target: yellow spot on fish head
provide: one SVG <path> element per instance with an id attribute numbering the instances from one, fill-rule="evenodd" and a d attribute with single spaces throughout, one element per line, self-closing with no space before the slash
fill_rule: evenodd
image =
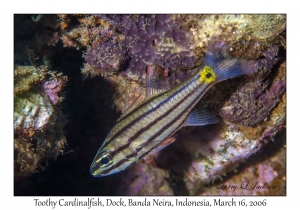
<path id="1" fill-rule="evenodd" d="M 200 76 L 199 81 L 202 82 L 207 83 L 211 83 L 215 81 L 216 81 L 217 77 L 217 75 L 212 67 L 211 67 L 207 65 L 206 64 L 200 73 Z"/>

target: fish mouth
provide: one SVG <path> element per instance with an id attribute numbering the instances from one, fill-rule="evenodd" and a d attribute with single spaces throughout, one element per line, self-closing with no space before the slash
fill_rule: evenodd
<path id="1" fill-rule="evenodd" d="M 97 177 L 102 177 L 114 174 L 120 172 L 120 170 L 116 169 L 116 168 L 112 170 L 108 173 L 105 173 L 105 170 L 102 168 L 98 166 L 97 162 L 93 162 L 91 166 L 90 167 L 90 172 L 92 176 Z"/>
<path id="2" fill-rule="evenodd" d="M 101 175 L 100 170 L 100 169 L 95 162 L 93 162 L 90 168 L 90 172 L 92 176 L 97 177 L 101 177 L 104 175 Z"/>

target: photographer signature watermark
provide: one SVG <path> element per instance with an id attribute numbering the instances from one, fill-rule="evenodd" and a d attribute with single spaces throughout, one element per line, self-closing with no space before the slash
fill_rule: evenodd
<path id="1" fill-rule="evenodd" d="M 268 184 L 269 183 L 256 181 L 254 182 L 244 181 L 239 184 L 227 184 L 224 182 L 216 182 L 214 183 L 210 182 L 206 184 L 206 187 L 211 188 L 215 187 L 216 188 L 222 190 L 231 190 L 234 192 L 237 190 L 241 189 L 242 190 L 252 191 L 259 190 L 272 190 L 276 189 L 276 186 Z"/>

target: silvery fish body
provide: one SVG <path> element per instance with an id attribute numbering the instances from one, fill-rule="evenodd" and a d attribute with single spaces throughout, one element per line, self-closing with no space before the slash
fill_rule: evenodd
<path id="1" fill-rule="evenodd" d="M 141 159 L 153 151 L 157 151 L 174 142 L 175 138 L 171 136 L 183 126 L 195 126 L 214 123 L 217 122 L 217 118 L 209 116 L 205 111 L 191 111 L 208 89 L 218 82 L 241 75 L 254 72 L 256 67 L 245 60 L 228 58 L 222 54 L 220 50 L 209 50 L 201 66 L 193 76 L 170 90 L 160 92 L 147 97 L 143 102 L 122 115 L 109 133 L 96 155 L 90 167 L 91 174 L 96 177 L 101 177 L 119 172 L 133 165 Z M 151 81 L 147 88 L 151 89 Z M 147 78 L 147 82 L 152 79 Z"/>

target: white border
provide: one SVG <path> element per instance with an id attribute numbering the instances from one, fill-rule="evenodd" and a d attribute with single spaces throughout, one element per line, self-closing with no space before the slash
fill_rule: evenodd
<path id="1" fill-rule="evenodd" d="M 13 14 L 18 13 L 129 13 L 287 13 L 287 77 L 288 103 L 287 116 L 288 120 L 287 139 L 287 158 L 288 162 L 287 167 L 287 197 L 233 197 L 236 199 L 259 200 L 267 198 L 267 206 L 263 209 L 277 208 L 291 206 L 298 206 L 298 190 L 300 190 L 298 177 L 300 173 L 298 161 L 299 140 L 298 135 L 300 114 L 299 93 L 300 68 L 297 62 L 300 60 L 299 55 L 299 21 L 298 6 L 286 1 L 277 1 L 271 0 L 265 1 L 257 0 L 243 1 L 239 0 L 231 1 L 218 0 L 210 1 L 190 1 L 186 0 L 182 1 L 164 1 L 160 0 L 142 1 L 119 0 L 107 1 L 67 1 L 57 0 L 45 1 L 19 0 L 17 1 L 2 1 L 0 8 L 1 12 L 0 48 L 1 58 L 0 76 L 1 104 L 0 114 L 1 124 L 0 150 L 1 158 L 1 170 L 0 187 L 1 199 L 0 203 L 1 209 L 30 209 L 35 208 L 33 199 L 37 197 L 14 197 L 13 186 L 13 96 Z M 192 199 L 201 199 L 212 200 L 216 198 L 220 198 L 227 200 L 231 197 L 189 197 Z M 176 197 L 162 197 L 175 201 Z M 234 207 L 222 207 L 222 209 L 231 209 Z M 204 207 L 188 207 L 199 209 Z M 51 197 L 54 199 L 60 199 L 60 197 Z M 77 209 L 87 209 L 85 206 Z M 171 209 L 182 209 L 179 207 L 175 207 Z M 134 197 L 137 199 L 142 199 L 142 197 Z M 155 207 L 165 209 L 168 207 Z M 73 197 L 65 197 L 71 200 Z M 125 199 L 131 198 L 129 197 L 122 197 Z M 86 197 L 77 197 L 83 199 Z M 147 197 L 153 199 L 156 197 Z M 49 197 L 41 197 L 45 199 Z M 101 197 L 104 199 L 108 197 Z"/>

